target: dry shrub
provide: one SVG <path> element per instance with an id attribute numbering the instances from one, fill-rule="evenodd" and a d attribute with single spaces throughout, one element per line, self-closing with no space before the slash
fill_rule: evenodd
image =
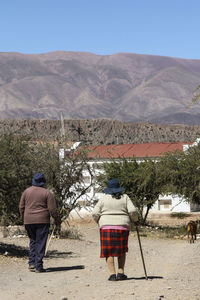
<path id="1" fill-rule="evenodd" d="M 82 236 L 82 235 L 78 229 L 78 228 L 74 226 L 71 226 L 67 228 L 61 230 L 60 234 L 60 238 L 64 238 L 75 239 L 81 240 Z"/>

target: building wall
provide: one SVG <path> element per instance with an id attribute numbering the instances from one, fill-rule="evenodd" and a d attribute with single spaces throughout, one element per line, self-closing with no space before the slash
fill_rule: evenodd
<path id="1" fill-rule="evenodd" d="M 160 195 L 158 200 L 154 205 L 151 211 L 154 212 L 189 212 L 191 211 L 190 204 L 183 199 L 185 198 L 182 198 L 177 195 Z"/>

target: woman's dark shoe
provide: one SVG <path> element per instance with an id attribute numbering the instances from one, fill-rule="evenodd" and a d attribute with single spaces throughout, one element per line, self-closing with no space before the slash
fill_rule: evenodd
<path id="1" fill-rule="evenodd" d="M 116 275 L 117 274 L 114 274 L 110 275 L 111 276 L 107 279 L 110 281 L 116 281 L 117 280 Z"/>
<path id="2" fill-rule="evenodd" d="M 118 279 L 116 280 L 126 280 L 127 278 L 127 276 L 126 275 L 122 273 L 118 273 L 116 278 Z"/>

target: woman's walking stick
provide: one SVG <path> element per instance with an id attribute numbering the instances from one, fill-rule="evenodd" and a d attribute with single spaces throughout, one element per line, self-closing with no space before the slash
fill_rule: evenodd
<path id="1" fill-rule="evenodd" d="M 146 280 L 148 280 L 146 269 L 144 260 L 142 248 L 140 238 L 138 227 L 136 224 L 136 228 L 138 240 L 141 254 L 141 256 L 143 264 L 145 276 Z"/>

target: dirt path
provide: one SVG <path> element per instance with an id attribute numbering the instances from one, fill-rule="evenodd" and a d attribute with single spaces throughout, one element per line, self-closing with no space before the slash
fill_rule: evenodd
<path id="1" fill-rule="evenodd" d="M 80 226 L 80 230 L 83 234 L 83 240 L 60 240 L 56 239 L 52 240 L 49 249 L 49 257 L 45 258 L 44 263 L 44 267 L 49 269 L 47 273 L 40 274 L 32 273 L 27 270 L 27 258 L 11 258 L 0 254 L 0 264 L 1 268 L 0 277 L 0 299 L 5 300 L 11 300 L 16 299 L 25 300 L 61 300 L 64 296 L 69 300 L 116 300 L 120 299 L 127 300 L 143 300 L 174 299 L 187 300 L 200 299 L 200 243 L 199 239 L 195 244 L 189 244 L 184 240 L 168 240 L 141 238 L 147 272 L 149 279 L 145 280 L 137 238 L 135 234 L 131 234 L 129 240 L 129 251 L 127 256 L 126 269 L 126 273 L 129 277 L 127 281 L 110 282 L 107 280 L 108 276 L 108 272 L 106 268 L 104 259 L 99 259 L 99 236 L 97 227 L 92 223 L 87 223 L 89 224 Z M 17 238 L 13 239 L 5 238 L 1 238 L 0 243 L 11 244 L 28 247 L 28 238 Z"/>

